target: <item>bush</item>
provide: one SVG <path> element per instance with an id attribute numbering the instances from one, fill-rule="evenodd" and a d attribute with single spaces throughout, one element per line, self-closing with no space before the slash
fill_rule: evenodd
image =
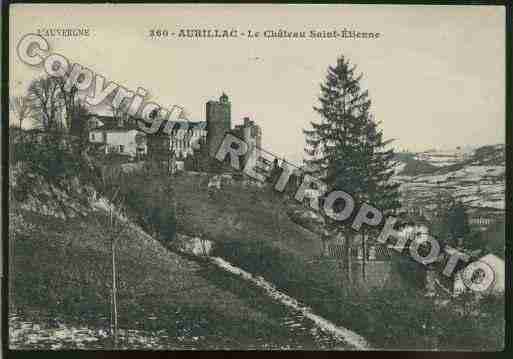
<path id="1" fill-rule="evenodd" d="M 407 256 L 398 255 L 394 255 L 392 264 L 396 272 L 400 275 L 401 279 L 405 281 L 409 286 L 418 290 L 423 290 L 425 286 L 426 280 L 426 267 L 422 264 L 415 261 L 411 258 Z"/>
<path id="2" fill-rule="evenodd" d="M 70 139 L 59 133 L 38 133 L 25 134 L 20 141 L 12 144 L 13 155 L 12 159 L 13 163 L 21 162 L 30 168 L 26 169 L 31 173 L 42 176 L 46 179 L 54 180 L 71 175 L 74 175 L 80 171 L 81 163 L 80 158 L 74 153 L 73 148 L 74 144 L 70 142 Z"/>
<path id="3" fill-rule="evenodd" d="M 118 186 L 120 189 L 120 195 L 129 212 L 139 225 L 143 228 L 156 236 L 160 240 L 165 242 L 174 240 L 176 236 L 177 224 L 175 209 L 175 200 L 170 178 L 166 175 L 156 176 L 152 176 L 147 172 L 140 172 L 128 174 L 123 174 L 121 171 L 118 176 L 110 178 L 109 181 L 113 181 L 112 186 Z"/>

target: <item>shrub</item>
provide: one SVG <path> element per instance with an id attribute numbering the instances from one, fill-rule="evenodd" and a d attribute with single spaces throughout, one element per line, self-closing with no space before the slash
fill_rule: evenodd
<path id="1" fill-rule="evenodd" d="M 116 176 L 110 177 L 111 185 L 119 187 L 123 202 L 138 224 L 142 227 L 155 235 L 160 241 L 171 241 L 175 239 L 177 222 L 176 217 L 174 201 L 174 195 L 170 178 L 166 175 L 156 176 L 152 176 L 147 172 L 140 172 L 128 174 L 124 174 L 121 172 Z"/>
<path id="2" fill-rule="evenodd" d="M 72 140 L 59 133 L 30 133 L 23 137 L 23 140 L 13 144 L 13 163 L 20 161 L 29 166 L 28 172 L 40 175 L 47 179 L 56 179 L 75 174 L 80 170 L 81 162 L 77 155 L 73 151 L 73 145 Z"/>

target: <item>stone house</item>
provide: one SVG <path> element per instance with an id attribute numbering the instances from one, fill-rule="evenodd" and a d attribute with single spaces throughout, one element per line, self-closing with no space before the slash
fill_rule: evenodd
<path id="1" fill-rule="evenodd" d="M 106 116 L 93 115 L 89 120 L 90 129 L 88 135 L 90 143 L 97 144 L 99 149 L 105 154 L 114 153 L 127 156 L 133 158 L 137 156 L 146 154 L 147 150 L 144 140 L 140 140 L 141 135 L 141 131 L 139 131 L 135 121 L 124 121 L 123 119 Z"/>

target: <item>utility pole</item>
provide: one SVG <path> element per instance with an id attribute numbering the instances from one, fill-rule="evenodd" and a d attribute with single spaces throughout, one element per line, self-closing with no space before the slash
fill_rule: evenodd
<path id="1" fill-rule="evenodd" d="M 352 275 L 352 241 L 350 238 L 350 234 L 347 234 L 347 237 L 344 239 L 346 248 L 345 249 L 346 261 L 347 269 L 346 267 L 347 273 L 348 283 L 352 284 L 353 280 Z"/>
<path id="2" fill-rule="evenodd" d="M 365 236 L 363 228 L 362 230 L 362 235 L 361 233 L 362 239 L 362 281 L 365 281 Z"/>
<path id="3" fill-rule="evenodd" d="M 117 295 L 116 272 L 116 263 L 115 252 L 116 236 L 111 241 L 112 265 L 112 306 L 113 324 L 114 344 L 114 348 L 117 348 L 118 340 L 118 328 L 117 305 Z M 113 208 L 111 208 L 110 213 L 110 223 L 112 229 L 114 225 Z"/>

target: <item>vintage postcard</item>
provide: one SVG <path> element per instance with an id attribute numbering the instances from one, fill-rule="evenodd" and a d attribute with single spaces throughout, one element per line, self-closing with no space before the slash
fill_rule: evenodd
<path id="1" fill-rule="evenodd" d="M 496 351 L 504 349 L 505 323 L 505 6 L 296 5 L 12 4 L 9 8 L 9 116 L 4 122 L 9 142 L 8 181 L 8 328 L 8 350 L 447 350 Z"/>

